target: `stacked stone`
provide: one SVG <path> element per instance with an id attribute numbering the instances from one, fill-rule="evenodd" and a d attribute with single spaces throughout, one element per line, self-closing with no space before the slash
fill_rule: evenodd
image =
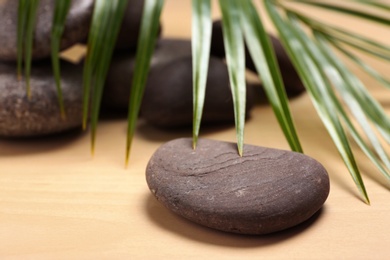
<path id="1" fill-rule="evenodd" d="M 149 75 L 146 85 L 140 113 L 143 119 L 149 124 L 161 128 L 167 129 L 171 128 L 190 127 L 192 123 L 193 106 L 191 41 L 188 39 L 177 39 L 165 38 L 158 41 L 152 58 Z M 207 79 L 206 94 L 203 114 L 202 123 L 207 125 L 214 124 L 222 124 L 227 123 L 234 124 L 234 117 L 233 102 L 230 87 L 227 66 L 222 60 L 215 57 L 211 57 Z M 103 96 L 103 104 L 108 107 L 117 111 L 127 111 L 131 84 L 134 70 L 135 60 L 135 54 L 129 53 L 118 53 L 114 58 L 107 79 L 105 92 Z M 253 104 L 253 95 L 250 87 L 248 88 L 247 95 L 247 115 Z"/>
<path id="2" fill-rule="evenodd" d="M 193 109 L 191 43 L 189 39 L 182 39 L 162 38 L 157 43 L 152 60 L 148 79 L 146 85 L 140 113 L 144 120 L 151 125 L 165 129 L 191 126 Z M 221 25 L 221 21 L 215 21 L 213 27 L 210 63 L 207 77 L 206 92 L 202 121 L 202 125 L 225 124 L 234 124 L 234 111 L 227 67 L 224 61 L 225 55 Z M 109 72 L 103 97 L 103 104 L 106 109 L 123 113 L 127 113 L 131 85 L 133 76 L 135 61 L 135 53 L 117 51 Z M 285 51 L 277 38 L 270 35 L 281 70 L 287 93 L 290 98 L 300 95 L 305 89 Z M 247 92 L 246 115 L 249 116 L 255 100 L 266 101 L 265 93 L 260 84 L 247 84 Z M 253 72 L 257 71 L 246 47 L 247 68 Z"/>
<path id="3" fill-rule="evenodd" d="M 15 137 L 23 137 L 52 134 L 80 127 L 82 119 L 82 66 L 68 63 L 63 61 L 61 65 L 63 97 L 67 118 L 61 118 L 50 56 L 50 39 L 54 5 L 53 0 L 40 0 L 34 35 L 32 56 L 33 60 L 31 76 L 31 99 L 27 97 L 25 80 L 17 80 L 16 70 L 17 50 L 17 23 L 18 1 L 10 0 L 1 0 L 0 5 L 0 136 Z M 141 115 L 149 124 L 162 128 L 188 127 L 192 125 L 192 70 L 191 43 L 189 39 L 167 39 L 158 39 L 152 60 L 141 109 Z M 121 27 L 103 95 L 103 110 L 127 113 L 130 91 L 134 69 L 135 57 L 144 0 L 129 0 Z M 204 108 L 202 124 L 234 124 L 233 104 L 227 67 L 224 61 L 225 55 L 220 22 L 213 23 L 213 34 Z M 94 0 L 73 0 L 67 19 L 61 43 L 61 51 L 77 43 L 86 42 L 93 11 Z M 288 94 L 292 97 L 302 93 L 304 88 L 277 38 L 272 38 Z M 263 92 L 249 84 L 247 88 L 247 99 L 246 108 L 248 117 L 253 106 L 255 96 L 261 100 L 265 99 Z M 248 69 L 254 70 L 253 62 L 246 51 Z"/>
<path id="4" fill-rule="evenodd" d="M 52 70 L 50 40 L 54 6 L 54 0 L 41 0 L 39 5 L 34 37 L 32 56 L 33 61 L 30 81 L 31 89 L 31 98 L 27 98 L 25 79 L 17 80 L 17 39 L 18 1 L 12 0 L 2 0 L 0 4 L 0 136 L 9 137 L 26 137 L 53 134 L 79 127 L 81 123 L 82 103 L 82 70 L 80 66 L 65 62 L 61 62 L 63 97 L 67 118 L 63 119 L 60 113 L 55 82 Z M 86 39 L 93 10 L 93 0 L 73 0 L 71 6 L 60 45 L 62 50 Z"/>

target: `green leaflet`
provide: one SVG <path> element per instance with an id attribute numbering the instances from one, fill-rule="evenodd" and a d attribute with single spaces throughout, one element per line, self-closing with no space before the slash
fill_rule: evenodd
<path id="1" fill-rule="evenodd" d="M 119 30 L 124 12 L 127 4 L 127 0 L 114 0 L 110 1 L 100 0 L 96 0 L 95 5 L 92 24 L 88 41 L 88 47 L 89 47 L 84 67 L 83 84 L 84 95 L 83 118 L 83 128 L 86 128 L 88 117 L 90 111 L 91 125 L 91 151 L 94 152 L 98 119 L 99 115 L 100 105 L 104 85 Z M 90 103 L 92 107 L 88 107 Z"/>
<path id="2" fill-rule="evenodd" d="M 245 39 L 254 62 L 259 75 L 260 75 L 269 101 L 273 108 L 273 110 L 292 150 L 299 152 L 302 152 L 302 150 L 293 122 L 288 105 L 288 100 L 273 49 L 268 36 L 251 0 L 240 1 L 242 10 L 241 19 L 241 23 L 244 31 Z"/>
<path id="3" fill-rule="evenodd" d="M 19 0 L 18 17 L 18 28 L 17 37 L 18 35 L 17 43 L 18 53 L 17 62 L 18 78 L 21 79 L 22 71 L 22 65 L 24 61 L 24 72 L 25 76 L 27 96 L 30 100 L 31 96 L 30 80 L 31 70 L 32 55 L 34 30 L 36 21 L 37 10 L 39 5 L 39 0 Z"/>
<path id="4" fill-rule="evenodd" d="M 338 116 L 337 106 L 332 97 L 333 94 L 330 90 L 329 83 L 316 57 L 320 52 L 311 41 L 291 20 L 287 21 L 283 20 L 281 16 L 276 9 L 276 7 L 271 0 L 265 0 L 266 9 L 274 23 L 287 50 L 296 68 L 306 87 L 316 109 L 342 157 L 366 203 L 370 202 L 362 179 L 341 123 Z"/>
<path id="5" fill-rule="evenodd" d="M 244 131 L 245 120 L 246 98 L 245 66 L 244 42 L 240 23 L 241 15 L 239 9 L 238 1 L 230 0 L 219 0 L 219 4 L 221 8 L 222 16 L 222 21 L 223 35 L 230 82 L 233 98 L 236 129 L 238 152 L 241 157 L 243 153 Z"/>
<path id="6" fill-rule="evenodd" d="M 359 18 L 365 19 L 369 21 L 376 22 L 385 25 L 390 25 L 390 19 L 378 15 L 374 15 L 370 13 L 358 10 L 356 10 L 352 8 L 348 8 L 336 5 L 323 2 L 316 1 L 300 0 L 294 0 L 292 1 L 297 2 L 322 8 L 332 11 L 340 12 L 346 14 L 355 16 Z"/>
<path id="7" fill-rule="evenodd" d="M 363 70 L 372 77 L 379 82 L 384 86 L 390 89 L 390 80 L 381 75 L 380 73 L 368 64 L 359 58 L 355 55 L 348 51 L 343 47 L 339 44 L 334 42 L 328 42 L 331 44 L 347 57 L 354 62 Z"/>
<path id="8" fill-rule="evenodd" d="M 28 14 L 28 8 L 27 10 L 28 4 L 28 0 L 19 0 L 18 11 L 18 21 L 17 42 L 17 71 L 18 79 L 21 80 L 22 76 L 23 59 L 24 47 L 24 38 L 26 26 L 26 21 Z"/>
<path id="9" fill-rule="evenodd" d="M 390 180 L 390 176 L 389 172 L 390 168 L 390 160 L 375 133 L 369 123 L 365 113 L 365 103 L 359 103 L 359 99 L 354 96 L 354 92 L 350 90 L 355 87 L 349 79 L 349 78 L 354 76 L 341 62 L 335 61 L 335 56 L 327 44 L 326 40 L 321 35 L 315 34 L 319 44 L 317 44 L 321 53 L 317 55 L 319 61 L 323 66 L 325 71 L 328 75 L 328 77 L 333 84 L 339 91 L 344 101 L 350 109 L 351 112 L 365 133 L 374 149 L 376 153 L 374 153 L 356 130 L 349 118 L 338 101 L 335 95 L 331 95 L 338 108 L 339 114 L 341 115 L 355 140 L 364 152 L 388 180 Z M 377 154 L 381 160 L 378 161 Z M 381 163 L 385 165 L 384 168 Z"/>
<path id="10" fill-rule="evenodd" d="M 325 35 L 329 38 L 332 38 L 332 42 L 336 43 L 340 42 L 372 55 L 379 58 L 389 61 L 390 59 L 390 46 L 380 43 L 362 35 L 355 33 L 336 27 L 314 20 L 298 12 L 288 9 L 284 9 L 289 13 L 293 13 L 297 18 L 303 22 L 314 31 L 318 31 Z"/>
<path id="11" fill-rule="evenodd" d="M 212 21 L 211 18 L 211 5 L 210 0 L 192 0 L 192 57 L 193 79 L 193 148 L 196 148 L 200 127 L 205 95 L 209 58 L 211 38 Z"/>
<path id="12" fill-rule="evenodd" d="M 148 73 L 151 59 L 158 33 L 159 22 L 164 0 L 145 0 L 140 33 L 138 44 L 135 65 L 135 70 L 130 93 L 130 97 L 128 117 L 128 124 L 126 148 L 126 165 L 128 165 L 132 141 L 134 134 L 137 120 Z"/>
<path id="13" fill-rule="evenodd" d="M 66 117 L 61 85 L 60 59 L 59 57 L 61 37 L 65 26 L 66 18 L 70 8 L 71 0 L 56 0 L 52 26 L 51 37 L 51 54 L 53 70 L 56 84 L 59 105 L 62 118 L 65 119 Z"/>
<path id="14" fill-rule="evenodd" d="M 378 2 L 371 0 L 351 0 L 349 1 L 356 2 L 362 4 L 363 4 L 367 5 L 371 7 L 374 7 L 385 10 L 390 11 L 390 5 L 388 4 Z"/>

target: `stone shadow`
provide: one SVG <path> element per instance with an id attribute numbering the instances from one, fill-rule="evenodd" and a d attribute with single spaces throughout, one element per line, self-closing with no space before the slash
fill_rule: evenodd
<path id="1" fill-rule="evenodd" d="M 243 235 L 224 232 L 199 225 L 175 214 L 167 209 L 162 205 L 150 194 L 146 197 L 145 206 L 146 214 L 153 223 L 159 227 L 182 237 L 206 244 L 212 244 L 220 246 L 241 248 L 260 247 L 281 243 L 286 240 L 299 235 L 309 228 L 311 228 L 320 221 L 326 208 L 324 206 L 315 214 L 311 218 L 297 226 L 271 234 L 263 235 Z"/>
<path id="2" fill-rule="evenodd" d="M 63 149 L 68 146 L 85 136 L 87 132 L 82 130 L 81 128 L 77 128 L 60 133 L 43 136 L 10 138 L 0 137 L 0 157 L 13 156 L 25 155 L 27 154 L 42 153 L 58 149 Z"/>

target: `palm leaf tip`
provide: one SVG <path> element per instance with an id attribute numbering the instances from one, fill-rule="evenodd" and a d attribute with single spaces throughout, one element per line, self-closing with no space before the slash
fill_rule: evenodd
<path id="1" fill-rule="evenodd" d="M 198 136 L 193 136 L 192 145 L 193 150 L 196 150 L 198 141 Z"/>
<path id="2" fill-rule="evenodd" d="M 96 0 L 92 20 L 92 26 L 89 33 L 88 44 L 88 51 L 86 60 L 84 65 L 83 78 L 83 129 L 86 129 L 88 120 L 90 117 L 91 125 L 91 152 L 95 151 L 94 150 L 96 138 L 95 138 L 100 109 L 101 102 L 105 80 L 106 78 L 117 38 L 127 2 L 127 0 L 108 1 L 102 0 Z"/>
<path id="3" fill-rule="evenodd" d="M 17 76 L 18 80 L 22 80 L 22 74 L 24 74 L 26 81 L 26 94 L 28 99 L 31 100 L 31 96 L 30 79 L 32 58 L 33 42 L 33 38 L 39 2 L 38 0 L 19 0 L 18 4 L 18 15 L 17 38 Z"/>
<path id="4" fill-rule="evenodd" d="M 210 0 L 192 0 L 192 46 L 193 90 L 193 149 L 196 149 L 204 104 L 206 85 L 209 62 L 209 57 L 211 41 L 212 22 L 211 17 L 211 4 Z"/>
<path id="5" fill-rule="evenodd" d="M 270 103 L 289 144 L 292 150 L 298 152 L 303 152 L 291 115 L 288 104 L 288 100 L 281 75 L 271 43 L 267 33 L 259 16 L 255 9 L 255 7 L 250 0 L 244 0 L 239 2 L 241 3 L 241 22 L 243 29 L 246 42 L 250 53 L 253 58 L 258 75 L 261 77 L 267 97 Z"/>
<path id="6" fill-rule="evenodd" d="M 365 202 L 369 203 L 368 196 L 362 179 L 355 160 L 346 134 L 339 117 L 342 113 L 330 83 L 323 68 L 329 68 L 329 66 L 323 66 L 324 59 L 318 45 L 311 39 L 307 35 L 298 23 L 295 15 L 291 13 L 287 13 L 287 19 L 283 18 L 271 1 L 266 1 L 266 8 L 278 30 L 286 48 L 289 53 L 292 60 L 296 67 L 298 72 L 303 80 L 314 105 L 323 122 L 334 142 L 349 171 Z M 292 42 L 295 44 L 288 44 Z"/>
<path id="7" fill-rule="evenodd" d="M 126 144 L 126 164 L 128 164 L 133 137 L 135 133 L 136 124 L 145 87 L 148 73 L 153 52 L 158 34 L 159 24 L 162 8 L 163 8 L 164 0 L 145 0 L 141 24 L 140 35 L 138 40 L 136 57 L 134 75 L 131 85 L 129 104 L 128 115 L 127 137 Z"/>
<path id="8" fill-rule="evenodd" d="M 54 14 L 52 23 L 51 40 L 51 50 L 52 66 L 56 85 L 58 102 L 60 110 L 60 115 L 62 120 L 66 120 L 66 114 L 62 91 L 61 80 L 61 75 L 60 60 L 59 56 L 61 39 L 64 29 L 67 15 L 69 11 L 71 3 L 71 0 L 56 0 L 54 10 Z"/>
<path id="9" fill-rule="evenodd" d="M 222 14 L 222 27 L 224 44 L 226 52 L 226 58 L 228 67 L 229 77 L 233 98 L 235 122 L 236 126 L 236 133 L 238 152 L 241 157 L 243 154 L 243 144 L 246 107 L 246 92 L 245 69 L 245 59 L 244 40 L 240 22 L 240 10 L 239 12 L 240 5 L 235 0 L 220 0 L 219 3 Z"/>

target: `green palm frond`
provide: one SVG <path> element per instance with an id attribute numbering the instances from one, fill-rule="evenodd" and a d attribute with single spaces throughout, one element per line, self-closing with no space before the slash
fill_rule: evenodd
<path id="1" fill-rule="evenodd" d="M 51 54 L 53 71 L 55 79 L 58 96 L 58 101 L 60 109 L 61 116 L 64 120 L 66 116 L 62 93 L 61 83 L 60 60 L 59 56 L 61 36 L 62 36 L 64 30 L 66 18 L 70 8 L 71 0 L 56 0 L 53 19 L 51 35 Z"/>
<path id="2" fill-rule="evenodd" d="M 226 53 L 226 57 L 233 99 L 236 130 L 238 150 L 239 155 L 242 156 L 243 152 L 244 136 L 245 113 L 246 107 L 246 93 L 245 70 L 245 58 L 243 34 L 240 26 L 241 16 L 239 5 L 237 1 L 231 0 L 220 0 L 219 2 L 222 14 L 222 25 L 224 42 Z"/>
<path id="3" fill-rule="evenodd" d="M 135 130 L 138 116 L 149 69 L 151 59 L 155 45 L 156 40 L 158 36 L 159 21 L 164 2 L 164 0 L 145 0 L 142 20 L 137 52 L 136 56 L 134 76 L 131 87 L 130 96 L 128 118 L 128 126 L 126 148 L 126 165 L 128 165 L 130 154 L 131 145 Z"/>
<path id="4" fill-rule="evenodd" d="M 192 0 L 192 8 L 193 12 L 192 21 L 192 34 L 193 42 L 192 40 L 193 84 L 193 148 L 196 148 L 200 128 L 205 96 L 207 76 L 208 72 L 212 27 L 211 12 L 211 4 L 210 0 Z"/>
<path id="5" fill-rule="evenodd" d="M 344 30 L 327 25 L 305 16 L 282 5 L 275 5 L 274 1 L 265 1 L 266 7 L 269 14 L 280 34 L 281 38 L 306 86 L 319 115 L 324 123 L 336 145 L 356 184 L 368 204 L 369 200 L 362 178 L 358 169 L 344 129 L 342 123 L 346 125 L 348 130 L 363 151 L 380 170 L 389 181 L 389 158 L 378 140 L 375 133 L 371 128 L 368 119 L 376 126 L 379 131 L 386 137 L 390 128 L 388 117 L 376 100 L 372 98 L 362 83 L 354 74 L 350 72 L 339 58 L 332 54 L 332 51 L 328 45 L 339 45 L 339 40 L 346 44 L 364 51 L 368 51 L 380 58 L 387 56 L 388 47 L 360 35 L 351 33 Z M 365 133 L 375 151 L 373 151 L 356 129 L 336 96 L 336 91 L 340 94 L 353 116 Z M 322 5 L 317 2 L 312 4 L 336 11 L 344 11 L 346 9 L 330 8 L 328 4 Z M 314 39 L 301 29 L 304 24 L 311 29 Z M 358 17 L 367 19 L 368 15 L 363 15 L 360 11 Z M 310 1 L 295 1 L 310 4 Z M 284 11 L 285 17 L 281 16 Z"/>
<path id="6" fill-rule="evenodd" d="M 36 19 L 38 6 L 39 6 L 39 0 L 20 0 L 18 12 L 18 22 L 19 22 L 17 43 L 18 47 L 18 77 L 21 78 L 22 72 L 22 64 L 24 61 L 24 66 L 26 85 L 26 90 L 28 98 L 31 98 L 30 78 L 31 70 L 32 55 L 33 41 L 33 37 Z"/>
<path id="7" fill-rule="evenodd" d="M 88 48 L 89 46 L 84 68 L 84 80 L 83 82 L 84 96 L 83 127 L 85 130 L 90 113 L 91 125 L 91 150 L 93 154 L 94 152 L 97 126 L 99 115 L 100 105 L 105 81 L 108 71 L 115 44 L 119 31 L 125 8 L 127 4 L 127 0 L 114 0 L 110 1 L 102 0 L 96 0 L 92 23 L 88 43 Z M 91 102 L 91 108 L 89 105 Z"/>
<path id="8" fill-rule="evenodd" d="M 296 2 L 322 8 L 332 11 L 340 12 L 340 13 L 354 16 L 368 20 L 386 25 L 390 25 L 390 19 L 388 18 L 377 15 L 371 14 L 368 12 L 363 11 L 350 7 L 344 7 L 340 5 L 331 4 L 324 1 L 302 0 L 292 0 L 292 2 Z M 383 6 L 381 7 L 385 9 L 389 7 L 384 4 L 381 4 L 377 3 L 372 6 Z M 370 4 L 366 0 L 361 3 Z M 374 1 L 370 1 L 374 3 L 376 2 Z"/>
<path id="9" fill-rule="evenodd" d="M 287 96 L 281 76 L 279 68 L 277 64 L 274 52 L 268 36 L 262 23 L 256 11 L 255 7 L 250 0 L 240 1 L 242 10 L 241 16 L 242 22 L 242 26 L 244 31 L 245 37 L 251 56 L 256 58 L 254 61 L 257 71 L 261 78 L 269 101 L 290 146 L 293 151 L 303 152 L 293 122 L 288 105 L 288 101 Z"/>
<path id="10" fill-rule="evenodd" d="M 348 58 L 355 63 L 363 70 L 377 81 L 383 85 L 384 86 L 390 89 L 390 80 L 379 73 L 378 71 L 368 64 L 354 54 L 349 51 L 344 47 L 337 43 L 333 42 L 331 44 Z"/>
<path id="11" fill-rule="evenodd" d="M 349 0 L 351 1 L 366 5 L 371 6 L 369 7 L 374 7 L 388 11 L 390 11 L 390 6 L 389 4 L 385 4 L 383 3 L 377 2 L 370 0 Z"/>
<path id="12" fill-rule="evenodd" d="M 386 87 L 390 88 L 390 80 L 381 74 L 357 55 L 357 52 L 368 54 L 386 62 L 390 62 L 390 46 L 358 33 L 323 22 L 302 12 L 305 6 L 309 6 L 349 16 L 353 19 L 362 19 L 387 28 L 390 24 L 390 5 L 379 1 L 353 0 L 336 3 L 327 1 L 297 0 L 261 0 L 266 12 L 276 28 L 281 40 L 306 88 L 313 104 L 335 144 L 364 200 L 369 203 L 368 196 L 350 145 L 348 135 L 350 135 L 366 155 L 386 178 L 390 182 L 390 159 L 380 139 L 390 144 L 390 119 L 379 103 L 369 92 L 363 83 L 344 63 L 338 54 L 350 60 L 376 81 Z M 262 80 L 268 98 L 282 130 L 292 150 L 301 152 L 302 150 L 288 106 L 288 101 L 273 50 L 260 16 L 251 0 L 236 1 L 232 0 L 218 0 L 221 12 L 226 57 L 233 97 L 238 149 L 240 156 L 243 152 L 245 111 L 245 75 L 244 40 L 253 59 L 257 71 Z M 108 1 L 95 0 L 95 8 L 88 43 L 88 52 L 84 69 L 84 129 L 90 117 L 92 136 L 92 151 L 94 146 L 101 97 L 116 38 L 127 0 Z M 192 31 L 193 79 L 193 143 L 194 149 L 198 138 L 205 95 L 205 89 L 208 69 L 211 35 L 211 0 L 193 0 Z M 131 89 L 129 105 L 126 163 L 129 159 L 131 146 L 144 88 L 157 35 L 160 16 L 163 6 L 164 0 L 146 0 L 145 4 L 136 57 L 136 66 Z M 33 28 L 38 0 L 31 1 L 19 0 L 18 35 L 18 76 L 22 75 L 22 61 L 24 63 L 27 86 L 30 68 Z M 59 92 L 59 102 L 62 107 L 59 79 L 58 47 L 64 24 L 69 1 L 58 1 L 54 17 L 52 52 L 53 66 Z"/>

